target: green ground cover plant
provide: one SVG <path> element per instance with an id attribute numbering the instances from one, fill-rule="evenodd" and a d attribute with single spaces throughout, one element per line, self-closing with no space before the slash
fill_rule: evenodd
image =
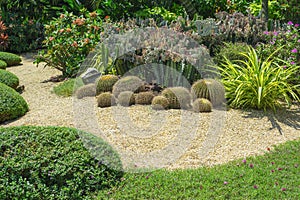
<path id="1" fill-rule="evenodd" d="M 299 172 L 300 164 L 299 152 L 300 144 L 300 140 L 288 142 L 275 148 L 270 148 L 266 149 L 267 154 L 260 156 L 255 156 L 237 160 L 226 164 L 213 167 L 206 167 L 195 169 L 189 169 L 169 171 L 167 170 L 160 170 L 144 173 L 126 173 L 121 181 L 115 187 L 101 191 L 97 194 L 97 199 L 192 199 L 298 199 L 300 192 L 300 176 Z"/>
<path id="2" fill-rule="evenodd" d="M 65 97 L 69 97 L 73 95 L 74 91 L 78 88 L 84 85 L 84 84 L 81 78 L 71 78 L 61 83 L 54 87 L 53 88 L 54 93 L 59 96 Z"/>
<path id="3" fill-rule="evenodd" d="M 94 136 L 88 133 L 69 128 L 59 127 L 44 127 L 25 126 L 21 127 L 0 128 L 0 161 L 1 165 L 0 172 L 0 199 L 6 200 L 11 199 L 90 199 L 90 193 L 96 191 L 112 186 L 122 177 L 122 165 L 118 155 L 112 148 L 100 138 Z M 86 146 L 89 146 L 94 152 L 87 151 Z M 99 155 L 93 155 L 96 151 Z M 110 164 L 115 166 L 111 168 Z M 84 145 L 83 141 L 86 141 Z"/>

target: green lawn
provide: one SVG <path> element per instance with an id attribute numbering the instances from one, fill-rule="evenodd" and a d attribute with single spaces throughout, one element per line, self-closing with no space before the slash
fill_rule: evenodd
<path id="1" fill-rule="evenodd" d="M 275 148 L 275 150 L 262 156 L 250 157 L 245 160 L 239 160 L 223 165 L 210 168 L 204 168 L 185 170 L 177 170 L 173 171 L 161 170 L 145 173 L 126 173 L 122 181 L 113 188 L 107 190 L 103 190 L 98 193 L 96 199 L 300 199 L 300 140 L 285 143 Z"/>

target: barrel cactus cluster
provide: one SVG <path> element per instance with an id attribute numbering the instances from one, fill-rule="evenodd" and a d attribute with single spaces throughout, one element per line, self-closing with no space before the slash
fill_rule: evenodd
<path id="1" fill-rule="evenodd" d="M 117 105 L 126 107 L 134 105 L 149 105 L 154 110 L 179 109 L 183 109 L 198 112 L 211 112 L 213 108 L 223 105 L 225 97 L 225 92 L 222 83 L 215 79 L 200 79 L 195 82 L 190 89 L 183 87 L 171 87 L 163 88 L 158 92 L 151 89 L 151 83 L 147 83 L 138 77 L 130 75 L 130 76 L 119 77 L 115 75 L 103 75 L 97 80 L 95 84 L 90 84 L 83 86 L 76 91 L 77 98 L 81 98 L 89 96 L 96 96 L 97 106 L 103 108 Z"/>

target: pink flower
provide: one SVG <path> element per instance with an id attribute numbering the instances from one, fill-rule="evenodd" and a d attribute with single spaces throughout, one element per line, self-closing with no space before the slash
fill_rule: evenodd
<path id="1" fill-rule="evenodd" d="M 245 163 L 247 162 L 245 158 L 242 162 Z"/>
<path id="2" fill-rule="evenodd" d="M 300 39 L 296 42 L 299 42 L 300 44 Z"/>
<path id="3" fill-rule="evenodd" d="M 54 37 L 49 37 L 49 41 L 53 41 L 54 39 Z"/>
<path id="4" fill-rule="evenodd" d="M 288 66 L 283 66 L 283 69 L 286 69 L 287 67 Z"/>
<path id="5" fill-rule="evenodd" d="M 279 171 L 283 170 L 283 168 L 278 168 L 278 172 Z"/>
<path id="6" fill-rule="evenodd" d="M 291 25 L 293 25 L 293 23 L 294 22 L 290 21 L 286 24 Z"/>
<path id="7" fill-rule="evenodd" d="M 284 191 L 288 190 L 285 188 L 280 189 L 283 191 Z"/>
<path id="8" fill-rule="evenodd" d="M 268 35 L 270 33 L 268 31 L 264 31 L 263 34 Z"/>
<path id="9" fill-rule="evenodd" d="M 251 168 L 255 167 L 254 166 L 252 163 L 248 166 Z"/>
<path id="10" fill-rule="evenodd" d="M 258 186 L 256 185 L 252 186 L 255 188 L 253 189 L 258 189 Z"/>
<path id="11" fill-rule="evenodd" d="M 296 63 L 293 61 L 289 64 L 294 65 Z"/>
<path id="12" fill-rule="evenodd" d="M 290 51 L 293 53 L 297 53 L 298 52 L 296 48 L 295 48 Z"/>
<path id="13" fill-rule="evenodd" d="M 229 183 L 225 181 L 224 180 L 224 185 L 227 185 Z"/>
<path id="14" fill-rule="evenodd" d="M 276 171 L 272 169 L 271 172 L 274 173 Z"/>
<path id="15" fill-rule="evenodd" d="M 294 25 L 296 28 L 300 26 L 299 24 L 296 24 Z"/>

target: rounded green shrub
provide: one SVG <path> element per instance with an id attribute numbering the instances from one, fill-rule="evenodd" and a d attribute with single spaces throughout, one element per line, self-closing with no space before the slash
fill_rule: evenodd
<path id="1" fill-rule="evenodd" d="M 10 66 L 19 65 L 21 62 L 22 61 L 20 56 L 17 55 L 12 53 L 4 52 L 0 52 L 0 60 L 4 61 L 6 62 L 8 67 Z"/>
<path id="2" fill-rule="evenodd" d="M 112 92 L 113 86 L 119 79 L 117 76 L 113 75 L 105 75 L 101 76 L 98 80 L 97 85 L 97 95 L 104 92 Z"/>
<path id="3" fill-rule="evenodd" d="M 224 56 L 225 57 L 231 61 L 241 60 L 245 60 L 245 57 L 240 53 L 244 53 L 248 52 L 248 47 L 250 46 L 245 43 L 225 43 L 223 47 L 221 48 L 219 53 L 214 57 L 214 62 L 219 65 L 225 62 Z"/>
<path id="4" fill-rule="evenodd" d="M 122 105 L 120 106 L 126 106 L 124 107 L 130 106 L 134 104 L 135 104 L 135 96 L 133 92 L 129 91 L 123 91 L 125 92 L 121 92 L 118 97 L 118 104 Z"/>
<path id="5" fill-rule="evenodd" d="M 121 92 L 127 91 L 131 91 L 135 93 L 146 91 L 145 90 L 144 82 L 139 78 L 135 76 L 126 76 L 117 81 L 113 87 L 113 91 L 112 92 L 117 98 Z"/>
<path id="6" fill-rule="evenodd" d="M 198 112 L 211 112 L 212 110 L 212 103 L 207 99 L 203 98 L 199 98 L 195 100 L 192 105 L 193 109 L 193 111 Z"/>
<path id="7" fill-rule="evenodd" d="M 119 179 L 123 176 L 122 164 L 118 155 L 109 144 L 105 142 L 100 138 L 88 133 L 71 128 L 57 127 L 45 127 L 24 126 L 20 127 L 0 128 L 0 158 L 1 162 L 0 173 L 0 199 L 91 199 L 91 193 L 114 186 Z"/>
<path id="8" fill-rule="evenodd" d="M 221 105 L 224 102 L 225 98 L 225 91 L 224 87 L 220 81 L 213 79 L 203 79 L 196 81 L 192 86 L 191 91 L 194 98 L 195 99 L 199 98 L 203 98 L 207 99 L 215 106 Z"/>
<path id="9" fill-rule="evenodd" d="M 155 96 L 152 101 L 151 106 L 153 109 L 158 110 L 167 109 L 169 106 L 169 102 L 167 98 L 163 96 Z"/>
<path id="10" fill-rule="evenodd" d="M 136 95 L 135 99 L 135 103 L 137 104 L 146 105 L 150 105 L 152 101 L 153 97 L 154 99 L 154 94 L 152 92 L 146 91 L 148 92 L 141 92 Z"/>
<path id="11" fill-rule="evenodd" d="M 102 108 L 105 107 L 109 107 L 116 104 L 116 100 L 114 96 L 115 95 L 111 95 L 113 94 L 109 92 L 103 92 L 105 93 L 101 93 L 98 97 L 97 95 L 97 100 L 98 106 Z"/>
<path id="12" fill-rule="evenodd" d="M 4 122 L 5 121 L 15 119 L 24 115 L 28 110 L 28 105 L 27 103 L 20 94 L 10 87 L 2 83 L 0 83 L 0 123 Z"/>
<path id="13" fill-rule="evenodd" d="M 174 109 L 178 109 L 183 108 L 181 109 L 186 109 L 190 108 L 191 100 L 191 95 L 189 91 L 186 88 L 182 87 L 169 87 L 171 88 L 167 88 L 162 91 L 162 95 L 168 99 L 169 104 L 169 108 Z"/>
<path id="14" fill-rule="evenodd" d="M 0 61 L 0 69 L 6 69 L 7 65 L 7 63 L 5 61 L 1 60 Z"/>
<path id="15" fill-rule="evenodd" d="M 84 97 L 92 97 L 96 95 L 96 88 L 95 84 L 87 84 L 89 85 L 85 85 L 81 87 L 76 90 L 75 95 L 78 99 L 82 99 Z"/>
<path id="16" fill-rule="evenodd" d="M 2 83 L 14 89 L 16 89 L 18 87 L 19 83 L 19 78 L 14 74 L 8 71 L 1 69 L 0 70 L 0 83 Z"/>

